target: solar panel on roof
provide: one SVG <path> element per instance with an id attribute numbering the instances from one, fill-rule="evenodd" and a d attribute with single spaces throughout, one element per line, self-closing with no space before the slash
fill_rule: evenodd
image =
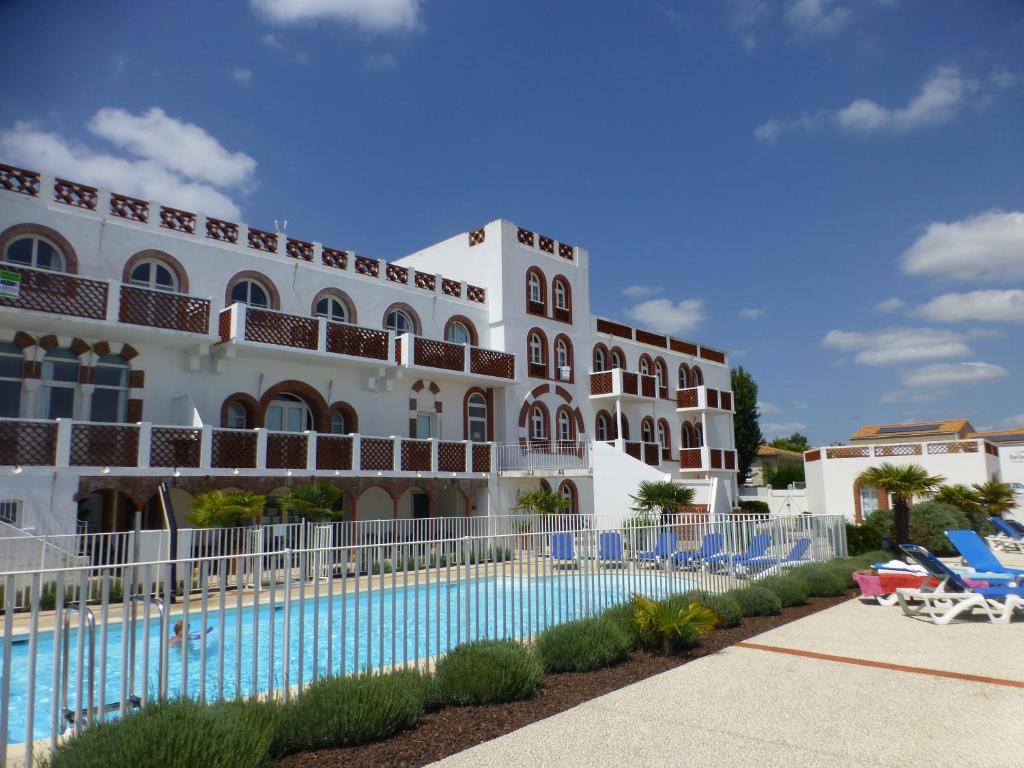
<path id="1" fill-rule="evenodd" d="M 1024 434 L 1018 433 L 1007 433 L 1003 434 L 985 434 L 983 439 L 992 442 L 1004 440 L 1024 441 Z"/>
<path id="2" fill-rule="evenodd" d="M 942 425 L 938 423 L 933 424 L 913 425 L 908 425 L 885 427 L 879 428 L 877 431 L 878 434 L 895 434 L 912 432 L 933 431 L 938 430 Z"/>

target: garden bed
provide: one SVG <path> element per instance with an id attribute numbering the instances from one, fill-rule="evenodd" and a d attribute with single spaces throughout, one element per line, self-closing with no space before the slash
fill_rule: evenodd
<path id="1" fill-rule="evenodd" d="M 424 715 L 417 726 L 383 741 L 353 747 L 304 752 L 291 755 L 272 764 L 280 768 L 379 766 L 383 768 L 413 768 L 423 766 L 576 706 L 584 702 L 715 652 L 766 631 L 835 605 L 858 593 L 854 590 L 843 596 L 809 598 L 807 604 L 783 609 L 782 615 L 746 617 L 738 627 L 717 629 L 692 650 L 669 657 L 634 651 L 626 662 L 616 666 L 591 672 L 548 674 L 544 676 L 542 689 L 535 698 L 504 704 L 464 707 L 447 706 Z"/>

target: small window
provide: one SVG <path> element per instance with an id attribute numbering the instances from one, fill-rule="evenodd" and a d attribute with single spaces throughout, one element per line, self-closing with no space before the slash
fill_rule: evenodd
<path id="1" fill-rule="evenodd" d="M 446 340 L 453 343 L 470 345 L 471 341 L 471 336 L 467 327 L 462 322 L 454 321 L 448 325 L 446 336 Z"/>
<path id="2" fill-rule="evenodd" d="M 606 364 L 606 356 L 604 351 L 601 347 L 594 350 L 593 367 L 594 372 L 601 372 L 605 370 Z"/>
<path id="3" fill-rule="evenodd" d="M 533 333 L 530 338 L 530 362 L 537 365 L 545 365 L 543 342 L 539 334 Z"/>
<path id="4" fill-rule="evenodd" d="M 133 285 L 150 289 L 171 292 L 176 292 L 178 288 L 177 281 L 172 271 L 164 264 L 158 261 L 149 260 L 138 263 L 132 270 L 129 282 Z"/>
<path id="5" fill-rule="evenodd" d="M 561 410 L 558 415 L 558 440 L 564 442 L 568 442 L 572 440 L 571 429 L 571 418 L 569 413 L 565 410 Z"/>
<path id="6" fill-rule="evenodd" d="M 625 362 L 621 354 L 618 350 L 613 350 L 611 353 L 611 360 L 612 368 L 625 369 Z"/>
<path id="7" fill-rule="evenodd" d="M 608 418 L 604 413 L 598 415 L 596 425 L 597 440 L 601 441 L 608 441 L 610 433 Z"/>
<path id="8" fill-rule="evenodd" d="M 556 354 L 556 363 L 558 367 L 568 367 L 570 364 L 570 358 L 567 343 L 562 339 L 558 339 L 555 346 Z"/>
<path id="9" fill-rule="evenodd" d="M 642 442 L 647 443 L 653 442 L 653 431 L 651 422 L 649 419 L 645 419 L 642 423 L 641 428 L 641 436 Z"/>
<path id="10" fill-rule="evenodd" d="M 534 407 L 531 413 L 531 437 L 536 440 L 545 440 L 547 429 L 544 411 L 539 407 Z"/>
<path id="11" fill-rule="evenodd" d="M 15 418 L 20 417 L 23 366 L 24 358 L 21 350 L 15 345 L 8 343 L 0 343 L 0 417 Z"/>
<path id="12" fill-rule="evenodd" d="M 663 423 L 659 423 L 657 426 L 658 442 L 663 449 L 669 449 L 669 444 L 668 431 Z"/>
<path id="13" fill-rule="evenodd" d="M 572 514 L 576 513 L 575 495 L 573 486 L 566 481 L 559 490 L 559 493 L 563 500 L 568 503 L 564 511 L 568 514 Z"/>
<path id="14" fill-rule="evenodd" d="M 36 268 L 61 272 L 65 271 L 65 262 L 63 254 L 53 243 L 38 237 L 24 237 L 13 241 L 7 247 L 4 257 L 7 262 Z"/>
<path id="15" fill-rule="evenodd" d="M 664 373 L 661 365 L 657 363 L 655 365 L 655 370 L 656 384 L 658 389 L 661 390 L 664 385 Z"/>
<path id="16" fill-rule="evenodd" d="M 95 389 L 91 401 L 91 420 L 99 422 L 123 422 L 126 418 L 128 387 L 128 375 L 129 369 L 127 363 L 121 355 L 104 355 L 97 360 L 94 372 Z"/>
<path id="17" fill-rule="evenodd" d="M 349 434 L 348 427 L 344 413 L 338 410 L 333 410 L 330 415 L 330 428 L 332 434 Z"/>
<path id="18" fill-rule="evenodd" d="M 703 428 L 701 425 L 697 425 L 694 430 L 695 446 L 693 447 L 703 447 L 704 443 L 704 439 Z"/>
<path id="19" fill-rule="evenodd" d="M 326 319 L 333 322 L 348 322 L 348 314 L 345 305 L 338 298 L 329 296 L 320 299 L 317 303 L 316 308 L 316 316 Z"/>
<path id="20" fill-rule="evenodd" d="M 21 527 L 21 514 L 22 500 L 18 499 L 4 499 L 0 501 L 0 521 L 16 527 Z"/>
<path id="21" fill-rule="evenodd" d="M 73 418 L 79 378 L 79 359 L 70 349 L 54 349 L 46 354 L 42 367 L 42 380 L 40 404 L 40 417 L 46 419 Z"/>
<path id="22" fill-rule="evenodd" d="M 532 303 L 542 303 L 542 291 L 540 277 L 534 272 L 529 273 L 529 298 Z"/>
<path id="23" fill-rule="evenodd" d="M 554 283 L 554 303 L 556 308 L 564 310 L 568 309 L 567 291 L 564 283 L 560 279 Z"/>
<path id="24" fill-rule="evenodd" d="M 231 293 L 231 299 L 233 303 L 238 302 L 257 308 L 269 308 L 268 294 L 265 288 L 255 281 L 246 279 L 238 282 L 233 286 Z"/>
<path id="25" fill-rule="evenodd" d="M 474 393 L 469 398 L 467 404 L 467 412 L 468 432 L 469 440 L 476 442 L 484 442 L 488 440 L 487 431 L 487 406 L 485 398 L 480 393 Z"/>
<path id="26" fill-rule="evenodd" d="M 285 393 L 277 396 L 267 408 L 265 423 L 266 428 L 271 431 L 298 432 L 312 429 L 312 415 L 305 402 L 295 395 Z"/>
<path id="27" fill-rule="evenodd" d="M 415 333 L 415 328 L 414 323 L 407 313 L 401 310 L 393 310 L 387 313 L 385 321 L 385 329 L 392 331 L 398 334 Z"/>
<path id="28" fill-rule="evenodd" d="M 678 385 L 679 389 L 685 389 L 689 387 L 688 380 L 688 373 L 687 369 L 685 365 L 680 365 L 679 369 L 678 380 L 679 381 Z"/>
<path id="29" fill-rule="evenodd" d="M 642 375 L 650 375 L 650 366 L 647 358 L 640 358 L 639 368 Z"/>
<path id="30" fill-rule="evenodd" d="M 234 429 L 245 429 L 248 427 L 246 409 L 239 403 L 233 402 L 229 404 L 227 412 L 227 427 Z"/>

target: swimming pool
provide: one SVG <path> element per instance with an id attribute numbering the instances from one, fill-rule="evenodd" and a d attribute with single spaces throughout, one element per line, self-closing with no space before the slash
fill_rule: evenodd
<path id="1" fill-rule="evenodd" d="M 535 578 L 495 577 L 392 586 L 352 591 L 353 584 L 333 583 L 334 595 L 285 599 L 280 587 L 272 604 L 269 590 L 263 590 L 259 605 L 237 609 L 211 600 L 206 618 L 192 605 L 187 621 L 200 639 L 167 648 L 166 693 L 173 698 L 182 695 L 213 700 L 295 688 L 322 674 L 345 674 L 427 660 L 463 642 L 484 638 L 523 638 L 550 626 L 587 615 L 627 600 L 634 591 L 656 597 L 697 587 L 693 582 L 650 572 L 642 574 L 563 574 Z M 12 648 L 7 743 L 25 742 L 30 693 L 33 697 L 32 739 L 49 739 L 63 707 L 59 690 L 62 671 L 54 668 L 54 632 L 38 633 L 35 686 L 29 691 L 29 644 L 18 642 Z M 120 701 L 124 693 L 155 699 L 160 691 L 161 626 L 154 611 L 148 630 L 137 622 L 133 690 L 128 690 L 129 673 L 125 650 L 129 644 L 120 623 L 108 623 L 103 647 L 97 626 L 94 693 L 96 705 Z M 69 640 L 69 707 L 77 709 L 78 646 L 77 619 L 74 615 Z M 110 617 L 121 617 L 121 603 L 111 604 Z M 203 626 L 214 627 L 208 634 L 201 632 Z M 99 681 L 100 669 L 105 669 L 105 680 Z M 88 704 L 85 690 L 80 705 Z M 84 655 L 83 673 L 89 657 Z"/>

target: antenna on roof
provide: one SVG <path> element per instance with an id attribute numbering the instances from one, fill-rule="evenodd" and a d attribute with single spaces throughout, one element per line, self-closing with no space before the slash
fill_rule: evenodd
<path id="1" fill-rule="evenodd" d="M 279 222 L 276 218 L 274 221 L 275 229 L 277 233 L 284 233 L 287 227 L 287 218 Z"/>

